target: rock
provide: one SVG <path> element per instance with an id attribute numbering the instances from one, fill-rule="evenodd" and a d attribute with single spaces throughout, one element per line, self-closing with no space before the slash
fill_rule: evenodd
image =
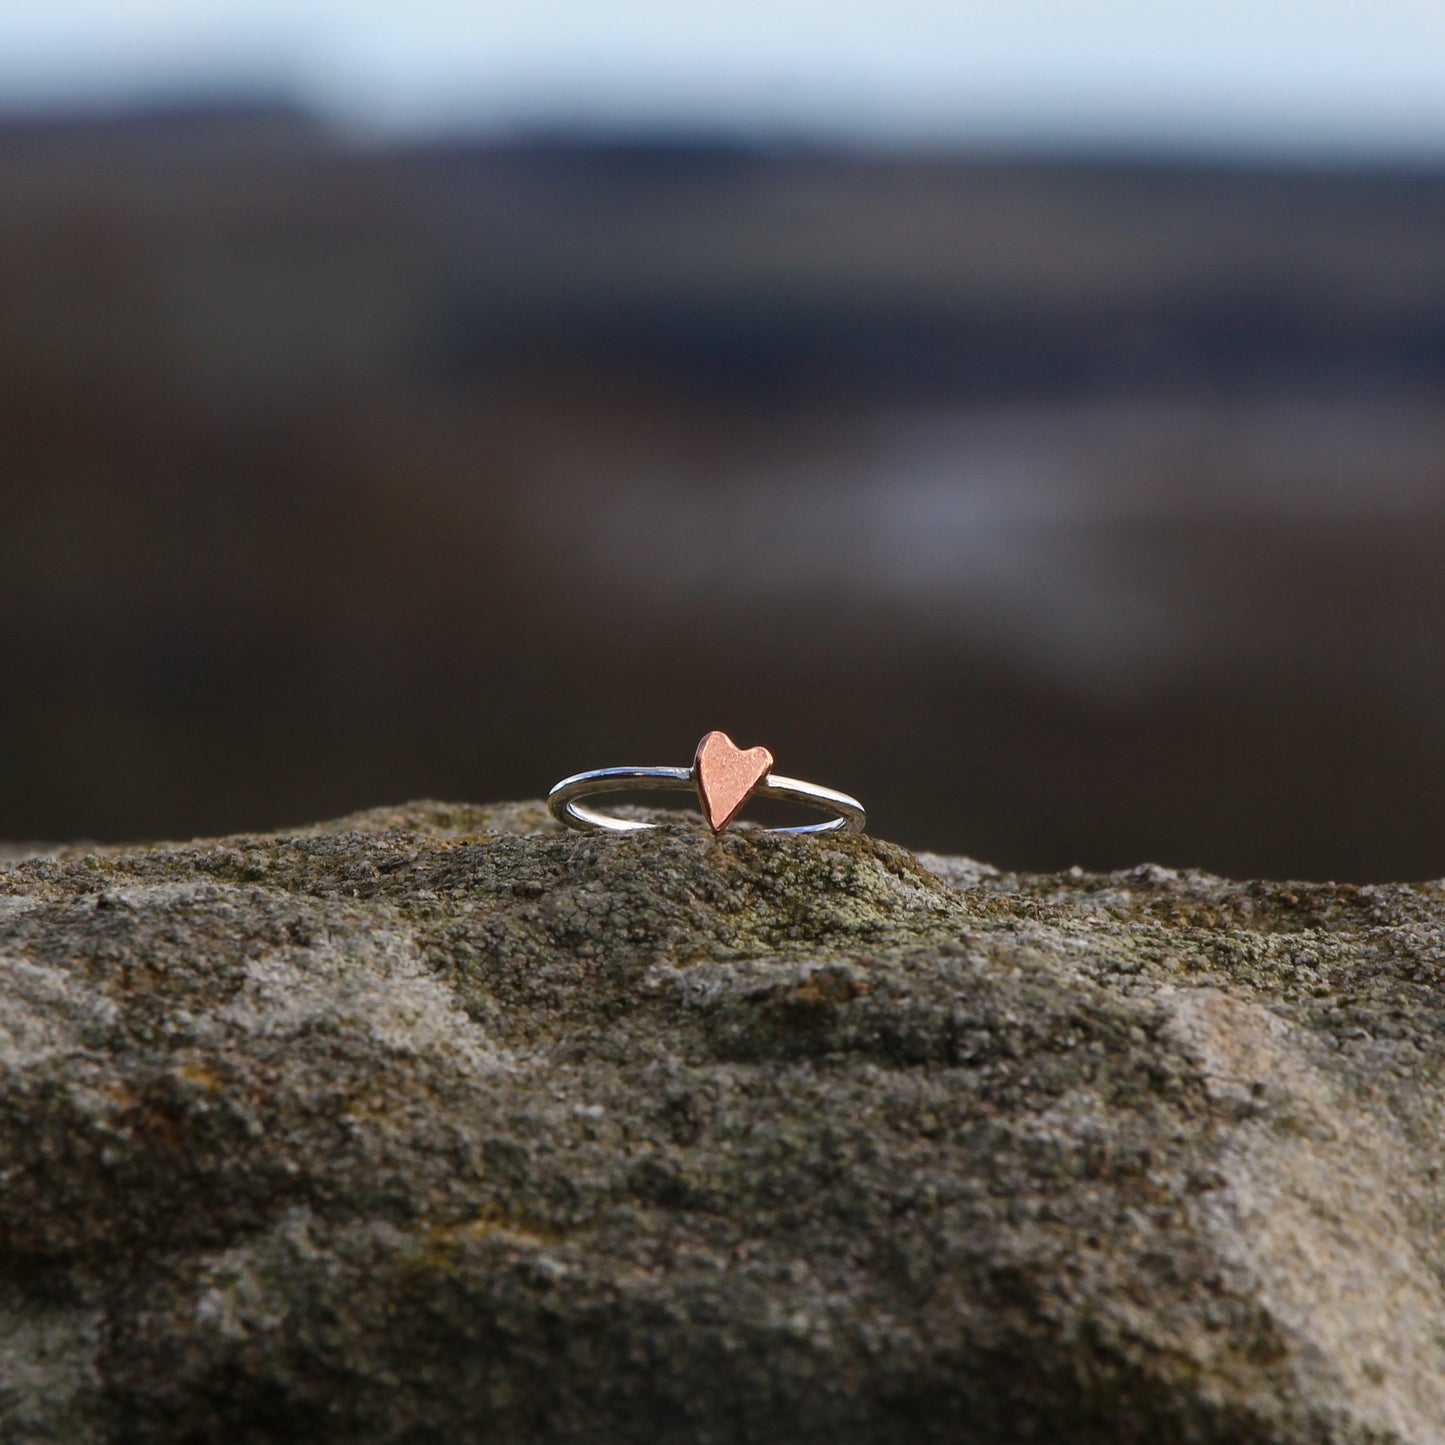
<path id="1" fill-rule="evenodd" d="M 1151 866 L 1111 875 L 1018 876 L 857 837 L 802 839 L 678 826 L 627 838 L 557 833 L 538 804 L 474 808 L 421 804 L 291 833 L 152 847 L 19 851 L 0 867 L 0 1434 L 6 1442 L 856 1442 L 1434 1442 L 1444 1441 L 1445 887 L 1245 884 Z"/>

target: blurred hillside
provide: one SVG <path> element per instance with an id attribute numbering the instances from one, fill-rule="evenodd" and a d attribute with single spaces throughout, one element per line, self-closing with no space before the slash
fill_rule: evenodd
<path id="1" fill-rule="evenodd" d="M 365 149 L 284 108 L 237 107 L 7 126 L 0 136 L 0 836 L 174 836 L 303 820 L 409 796 L 534 797 L 565 772 L 614 763 L 683 761 L 708 727 L 771 746 L 782 770 L 858 792 L 885 836 L 1027 867 L 1157 861 L 1243 873 L 1381 878 L 1445 872 L 1445 173 L 900 155 L 569 139 Z"/>

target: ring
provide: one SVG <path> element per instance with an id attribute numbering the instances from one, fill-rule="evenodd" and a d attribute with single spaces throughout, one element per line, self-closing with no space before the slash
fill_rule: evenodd
<path id="1" fill-rule="evenodd" d="M 620 832 L 650 829 L 657 824 L 630 820 L 579 805 L 579 798 L 624 790 L 695 789 L 705 818 L 715 835 L 723 831 L 752 796 L 780 799 L 836 815 L 826 822 L 763 830 L 788 834 L 814 834 L 847 831 L 863 833 L 867 819 L 863 806 L 848 794 L 772 773 L 773 755 L 764 747 L 740 750 L 724 732 L 711 731 L 699 742 L 692 767 L 617 767 L 592 770 L 567 777 L 554 786 L 547 797 L 550 813 L 561 823 L 575 829 Z"/>

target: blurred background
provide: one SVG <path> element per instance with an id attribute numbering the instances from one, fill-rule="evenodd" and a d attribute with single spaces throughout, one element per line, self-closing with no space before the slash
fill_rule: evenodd
<path id="1" fill-rule="evenodd" d="M 539 796 L 562 774 L 617 763 L 685 763 L 708 728 L 772 748 L 781 771 L 856 792 L 884 837 L 1027 869 L 1157 862 L 1237 874 L 1372 880 L 1445 876 L 1445 9 L 1413 0 L 1067 4 L 1067 0 L 733 0 L 728 5 L 184 0 L 0 2 L 0 837 L 134 839 L 271 828 L 420 796 L 476 801 Z"/>

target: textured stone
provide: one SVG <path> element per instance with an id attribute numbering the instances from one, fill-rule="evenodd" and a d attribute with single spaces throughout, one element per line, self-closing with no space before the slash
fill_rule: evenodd
<path id="1" fill-rule="evenodd" d="M 1242 884 L 1148 866 L 1122 874 L 1024 877 L 849 836 L 800 839 L 682 825 L 630 837 L 559 834 L 536 803 L 480 808 L 420 804 L 282 835 L 129 849 L 16 850 L 0 866 L 0 1442 L 710 1442 L 1438 1442 L 1445 1438 L 1445 1328 L 1441 1167 L 1445 1160 L 1445 887 Z"/>

